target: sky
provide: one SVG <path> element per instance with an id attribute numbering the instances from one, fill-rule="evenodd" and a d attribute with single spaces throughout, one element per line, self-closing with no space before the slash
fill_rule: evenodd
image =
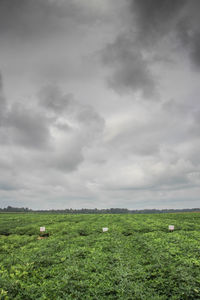
<path id="1" fill-rule="evenodd" d="M 200 0 L 15 0 L 0 0 L 0 203 L 0 207 L 15 206 L 36 209 L 93 208 L 119 208 L 140 209 L 189 208 L 200 207 L 200 43 Z"/>

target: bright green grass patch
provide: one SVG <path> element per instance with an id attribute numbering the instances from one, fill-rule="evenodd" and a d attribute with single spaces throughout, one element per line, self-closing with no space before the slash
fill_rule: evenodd
<path id="1" fill-rule="evenodd" d="M 187 299 L 200 299 L 200 213 L 163 214 L 149 215 L 81 215 L 37 214 L 0 214 L 0 299 L 12 300 L 16 299 L 37 300 L 48 299 L 52 300 L 67 299 L 94 299 L 98 300 L 105 299 L 121 299 L 125 300 L 140 299 L 148 300 Z M 40 226 L 45 226 L 49 237 L 38 240 Z M 169 232 L 167 225 L 175 225 L 175 232 Z M 110 231 L 102 233 L 102 227 L 108 227 Z"/>

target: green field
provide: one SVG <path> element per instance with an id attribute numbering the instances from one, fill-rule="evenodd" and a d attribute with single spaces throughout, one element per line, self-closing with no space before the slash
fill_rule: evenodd
<path id="1" fill-rule="evenodd" d="M 144 299 L 148 300 L 169 299 L 200 299 L 200 213 L 163 214 L 141 215 L 87 215 L 41 214 L 6 214 L 0 214 L 0 299 L 51 299 L 94 299 L 98 300 L 105 299 Z M 49 237 L 38 240 L 40 226 L 45 226 Z M 169 232 L 167 225 L 175 225 L 175 232 Z M 102 227 L 108 227 L 110 231 L 102 233 Z"/>

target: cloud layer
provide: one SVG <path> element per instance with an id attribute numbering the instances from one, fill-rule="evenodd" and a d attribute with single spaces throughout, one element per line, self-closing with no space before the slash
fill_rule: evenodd
<path id="1" fill-rule="evenodd" d="M 200 35 L 199 0 L 128 0 L 123 2 L 118 0 L 70 1 L 53 0 L 44 2 L 39 0 L 16 1 L 4 0 L 0 2 L 0 40 L 2 47 L 0 58 L 0 146 L 0 206 L 12 205 L 39 208 L 123 207 L 132 208 L 179 208 L 199 206 L 200 168 L 199 150 L 200 114 L 199 95 Z"/>

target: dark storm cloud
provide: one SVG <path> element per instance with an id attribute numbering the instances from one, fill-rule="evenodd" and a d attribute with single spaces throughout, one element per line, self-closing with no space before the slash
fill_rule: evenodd
<path id="1" fill-rule="evenodd" d="M 9 106 L 3 93 L 3 88 L 2 79 L 0 76 L 0 143 L 5 144 L 14 144 L 20 145 L 26 147 L 31 147 L 35 148 L 39 147 L 43 147 L 48 144 L 49 134 L 47 123 L 47 119 L 38 111 L 33 107 L 29 107 L 21 103 L 16 102 Z"/>
<path id="2" fill-rule="evenodd" d="M 2 81 L 2 77 L 0 73 L 0 94 L 2 91 L 2 84 L 3 86 Z"/>
<path id="3" fill-rule="evenodd" d="M 84 160 L 83 150 L 86 148 L 91 146 L 99 136 L 101 134 L 104 127 L 104 120 L 91 106 L 82 104 L 74 99 L 73 94 L 63 94 L 58 86 L 50 85 L 43 88 L 39 93 L 39 100 L 38 104 L 42 110 L 43 108 L 47 115 L 51 114 L 51 129 L 56 133 L 52 136 L 53 144 L 53 149 L 48 156 L 43 158 L 44 163 L 48 167 L 57 169 L 63 172 L 68 172 L 76 170 L 78 167 Z"/>
<path id="4" fill-rule="evenodd" d="M 190 1 L 188 0 L 183 12 L 181 18 L 177 20 L 177 36 L 180 40 L 182 46 L 185 51 L 188 51 L 189 54 L 194 66 L 199 67 L 200 65 L 200 12 L 199 14 L 200 8 L 200 2 L 197 0 L 192 0 Z"/>
<path id="5" fill-rule="evenodd" d="M 81 24 L 86 25 L 98 19 L 98 13 L 93 10 L 89 5 L 85 5 L 79 1 L 67 0 L 69 1 L 55 0 L 50 1 L 36 0 L 0 0 L 0 36 L 8 36 L 15 38 L 29 39 L 40 36 L 44 33 L 51 35 L 63 30 L 65 31 L 71 30 L 75 30 L 75 28 Z"/>
<path id="6" fill-rule="evenodd" d="M 19 103 L 15 103 L 11 108 L 12 109 L 8 112 L 7 119 L 5 122 L 5 126 L 8 132 L 8 139 L 10 142 L 18 144 L 25 147 L 37 148 L 46 147 L 49 143 L 50 134 L 48 127 L 48 121 L 40 112 L 33 110 L 35 109 L 28 108 L 23 105 Z"/>
<path id="7" fill-rule="evenodd" d="M 131 9 L 136 20 L 138 27 L 139 39 L 145 41 L 152 43 L 158 38 L 163 37 L 161 36 L 166 34 L 172 29 L 180 14 L 187 0 L 172 0 L 174 1 L 168 0 L 134 0 L 130 2 L 131 4 Z"/>
<path id="8" fill-rule="evenodd" d="M 173 1 L 163 0 L 131 0 L 133 1 L 128 1 L 130 10 L 129 12 L 130 18 L 123 19 L 123 30 L 119 33 L 114 41 L 106 46 L 103 52 L 103 60 L 106 66 L 110 67 L 111 72 L 108 78 L 108 82 L 109 86 L 119 93 L 136 92 L 142 92 L 145 99 L 153 98 L 157 98 L 157 87 L 159 84 L 159 80 L 154 76 L 152 68 L 153 62 L 152 57 L 158 57 L 160 54 L 157 48 L 156 43 L 171 32 L 175 30 L 178 21 L 185 6 L 186 0 L 177 0 Z M 157 63 L 159 61 L 155 59 Z"/>
<path id="9" fill-rule="evenodd" d="M 136 43 L 127 37 L 121 35 L 112 43 L 107 45 L 103 52 L 103 61 L 105 65 L 111 68 L 111 74 L 108 78 L 108 84 L 115 90 L 120 93 L 126 93 L 132 91 L 141 91 L 146 96 L 150 97 L 154 94 L 155 90 L 154 80 L 148 67 L 148 65 Z"/>
<path id="10" fill-rule="evenodd" d="M 182 21 L 178 24 L 177 29 L 178 36 L 181 42 L 181 45 L 185 48 L 182 48 L 188 51 L 190 57 L 193 63 L 193 66 L 199 67 L 200 65 L 200 22 L 199 20 L 195 26 L 190 22 L 189 23 L 187 19 Z"/>
<path id="11" fill-rule="evenodd" d="M 109 86 L 119 93 L 136 92 L 141 91 L 145 99 L 156 98 L 159 82 L 159 77 L 154 76 L 153 69 L 154 66 L 165 62 L 170 58 L 174 59 L 178 51 L 187 53 L 196 67 L 200 66 L 200 17 L 199 19 L 200 3 L 198 0 L 176 0 L 172 1 L 166 0 L 133 0 L 128 2 L 130 9 L 129 13 L 132 17 L 123 20 L 123 31 L 119 33 L 115 39 L 105 47 L 102 53 L 104 64 L 110 68 L 110 73 L 107 79 Z M 160 56 L 162 57 L 161 61 L 157 58 Z"/>
<path id="12" fill-rule="evenodd" d="M 200 32 L 197 32 L 194 36 L 190 43 L 190 55 L 195 65 L 200 66 Z"/>
<path id="13" fill-rule="evenodd" d="M 73 99 L 73 95 L 69 94 L 65 95 L 61 91 L 57 86 L 52 85 L 43 88 L 38 94 L 38 101 L 34 104 L 14 102 L 15 103 L 7 107 L 5 98 L 3 98 L 5 105 L 1 110 L 3 116 L 0 131 L 0 141 L 2 145 L 16 147 L 27 150 L 31 159 L 31 157 L 36 149 L 38 152 L 38 161 L 42 165 L 48 168 L 68 172 L 75 170 L 84 159 L 83 149 L 90 146 L 101 133 L 104 126 L 104 121 L 94 109 L 88 105 L 81 104 Z"/>
<path id="14" fill-rule="evenodd" d="M 57 7 L 54 2 L 37 0 L 36 1 L 30 0 L 0 0 L 0 31 L 1 35 L 5 35 L 14 34 L 18 36 L 25 37 L 30 35 L 40 30 L 44 30 L 44 26 L 45 27 L 49 25 L 49 18 L 53 17 L 56 19 L 59 10 L 59 6 Z"/>
<path id="15" fill-rule="evenodd" d="M 35 167 L 42 168 L 64 172 L 70 172 L 76 170 L 80 164 L 84 161 L 84 149 L 92 145 L 102 132 L 104 125 L 104 121 L 99 115 L 91 106 L 82 104 L 73 99 L 73 95 L 69 94 L 63 94 L 61 90 L 56 86 L 51 85 L 43 88 L 38 94 L 38 100 L 34 104 L 14 102 L 12 105 L 6 107 L 3 112 L 4 117 L 0 131 L 0 141 L 2 146 L 9 152 L 10 146 L 15 149 L 15 155 L 14 160 L 21 161 L 21 170 L 31 166 L 32 162 L 31 159 L 35 160 L 35 156 L 37 156 L 37 161 L 35 161 Z M 18 151 L 25 153 L 25 157 L 19 153 Z M 8 160 L 7 165 L 11 163 Z"/>
<path id="16" fill-rule="evenodd" d="M 179 50 L 188 52 L 190 58 L 195 66 L 200 66 L 200 17 L 199 19 L 200 3 L 198 0 L 176 0 L 172 1 L 164 0 L 132 0 L 130 4 L 131 9 L 137 29 L 136 29 L 138 41 L 144 46 L 150 46 L 154 47 L 155 43 L 159 42 L 168 35 L 174 36 L 175 45 L 177 48 L 179 43 Z"/>
<path id="17" fill-rule="evenodd" d="M 56 113 L 63 113 L 68 109 L 70 104 L 72 104 L 73 100 L 73 96 L 70 94 L 66 95 L 62 95 L 61 91 L 60 90 L 57 86 L 53 85 L 49 85 L 42 88 L 38 94 L 39 100 L 39 104 L 47 109 L 52 111 Z"/>
<path id="18" fill-rule="evenodd" d="M 0 144 L 1 144 L 7 141 L 7 134 L 5 132 L 4 127 L 3 129 L 4 125 L 7 112 L 7 107 L 6 100 L 3 93 L 3 88 L 2 77 L 0 73 Z"/>
<path id="19" fill-rule="evenodd" d="M 55 85 L 49 85 L 42 88 L 38 94 L 39 101 L 38 104 L 45 109 L 54 113 L 58 116 L 64 116 L 66 121 L 72 117 L 79 123 L 82 125 L 88 126 L 92 124 L 94 126 L 100 124 L 103 128 L 104 124 L 104 120 L 91 106 L 83 104 L 75 100 L 72 94 L 63 94 L 59 87 Z"/>
<path id="20" fill-rule="evenodd" d="M 5 98 L 3 94 L 3 86 L 2 77 L 0 73 L 0 126 L 1 124 L 2 123 L 5 116 L 6 106 L 6 102 Z"/>
<path id="21" fill-rule="evenodd" d="M 49 85 L 42 88 L 38 94 L 39 101 L 38 102 L 39 105 L 48 111 L 54 113 L 56 118 L 60 116 L 64 117 L 66 122 L 71 119 L 79 124 L 86 126 L 93 126 L 97 133 L 99 128 L 100 132 L 104 124 L 104 120 L 92 107 L 88 105 L 84 105 L 75 100 L 72 94 L 63 94 L 59 87 L 55 85 Z M 56 126 L 60 127 L 61 124 L 57 123 L 56 122 Z M 69 125 L 67 123 L 61 125 Z M 68 126 L 68 130 L 70 127 Z M 63 129 L 66 127 L 64 126 Z"/>

